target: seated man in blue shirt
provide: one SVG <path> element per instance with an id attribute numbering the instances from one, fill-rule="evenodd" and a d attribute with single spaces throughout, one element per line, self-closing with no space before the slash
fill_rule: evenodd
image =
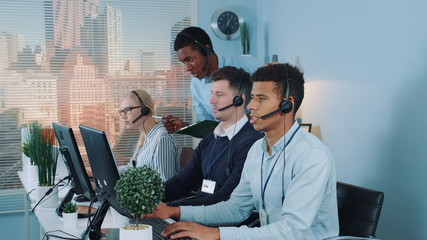
<path id="1" fill-rule="evenodd" d="M 240 179 L 242 169 L 249 149 L 255 141 L 261 138 L 262 134 L 256 131 L 249 122 L 245 112 L 246 107 L 250 99 L 249 95 L 252 87 L 252 83 L 249 74 L 243 70 L 228 66 L 217 70 L 211 76 L 212 79 L 210 104 L 216 119 L 221 121 L 213 131 L 200 142 L 193 155 L 191 160 L 182 171 L 172 178 L 165 182 L 165 201 L 170 202 L 169 205 L 207 205 L 212 204 L 229 199 L 231 193 L 238 184 Z M 182 198 L 188 195 L 191 191 L 197 191 L 196 197 L 191 199 Z"/>
<path id="2" fill-rule="evenodd" d="M 182 30 L 176 37 L 174 44 L 174 49 L 179 60 L 184 63 L 187 71 L 191 73 L 192 77 L 190 88 L 192 96 L 193 106 L 197 117 L 197 121 L 208 120 L 215 120 L 215 116 L 209 101 L 212 81 L 209 76 L 219 68 L 226 66 L 232 66 L 243 69 L 251 74 L 262 65 L 261 61 L 252 56 L 221 56 L 214 51 L 210 37 L 204 30 L 198 27 L 189 27 Z M 168 114 L 163 122 L 168 132 L 171 133 L 189 124 L 180 119 Z"/>
<path id="3" fill-rule="evenodd" d="M 255 142 L 249 151 L 239 184 L 233 192 L 229 200 L 208 206 L 193 206 L 172 207 L 162 204 L 149 216 L 157 216 L 163 218 L 171 217 L 184 221 L 195 221 L 173 223 L 164 230 L 163 235 L 177 238 L 186 236 L 198 239 L 273 239 L 308 240 L 323 239 L 338 235 L 339 227 L 338 221 L 336 187 L 336 176 L 333 158 L 327 147 L 313 135 L 301 129 L 295 118 L 295 114 L 300 106 L 304 96 L 304 78 L 298 69 L 288 64 L 269 64 L 257 70 L 253 76 L 252 100 L 248 106 L 251 111 L 250 121 L 256 130 L 264 131 L 265 137 Z M 211 228 L 196 223 L 220 226 L 237 223 L 245 219 L 255 209 L 259 211 L 261 227 L 257 228 L 239 227 L 227 227 Z"/>

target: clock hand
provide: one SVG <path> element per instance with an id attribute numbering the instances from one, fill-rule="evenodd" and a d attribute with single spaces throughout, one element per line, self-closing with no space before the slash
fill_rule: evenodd
<path id="1" fill-rule="evenodd" d="M 233 18 L 233 16 L 230 18 L 228 18 L 227 24 L 227 28 L 228 27 L 230 23 Z"/>

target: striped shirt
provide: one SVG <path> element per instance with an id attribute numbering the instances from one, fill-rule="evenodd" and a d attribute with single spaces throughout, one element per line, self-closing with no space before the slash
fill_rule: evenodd
<path id="1" fill-rule="evenodd" d="M 157 171 L 160 175 L 164 182 L 178 173 L 179 168 L 178 153 L 178 148 L 177 144 L 175 140 L 172 136 L 168 134 L 165 128 L 162 124 L 158 124 L 148 133 L 145 142 L 141 147 L 135 157 L 136 161 L 136 167 L 141 167 L 145 165 Z M 118 167 L 120 173 L 132 167 L 133 167 L 133 158 L 127 165 Z"/>

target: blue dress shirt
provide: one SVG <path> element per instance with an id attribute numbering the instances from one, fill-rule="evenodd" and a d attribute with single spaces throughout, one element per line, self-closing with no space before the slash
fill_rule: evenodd
<path id="1" fill-rule="evenodd" d="M 337 207 L 336 184 L 336 174 L 333 159 L 329 150 L 321 141 L 303 129 L 298 130 L 292 140 L 285 149 L 283 154 L 284 140 L 288 141 L 299 126 L 296 121 L 291 129 L 273 147 L 271 156 L 267 150 L 267 142 L 265 138 L 258 140 L 249 151 L 239 184 L 233 192 L 229 200 L 214 205 L 206 206 L 189 207 L 185 206 L 181 207 L 181 220 L 188 220 L 210 225 L 222 225 L 239 223 L 247 218 L 253 209 L 260 210 L 264 206 L 268 217 L 267 224 L 258 228 L 236 227 L 220 227 L 221 239 L 287 239 L 292 240 L 305 239 L 309 240 L 320 239 L 338 235 L 339 228 Z M 272 171 L 271 177 L 265 189 L 265 200 L 263 204 L 261 194 L 261 184 L 265 184 L 268 174 Z"/>

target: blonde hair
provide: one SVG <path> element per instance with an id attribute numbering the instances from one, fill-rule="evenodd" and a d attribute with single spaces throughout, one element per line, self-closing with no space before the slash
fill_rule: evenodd
<path id="1" fill-rule="evenodd" d="M 136 103 L 146 107 L 150 109 L 151 110 L 149 114 L 147 115 L 151 116 L 154 115 L 155 104 L 151 96 L 145 91 L 141 89 L 136 89 L 127 93 L 123 98 L 123 99 L 128 98 L 135 102 Z M 135 159 L 136 155 L 141 147 L 144 143 L 146 138 L 146 133 L 142 131 L 141 132 L 141 133 L 135 148 L 133 155 L 131 159 Z M 141 102 L 142 99 L 142 104 Z"/>

